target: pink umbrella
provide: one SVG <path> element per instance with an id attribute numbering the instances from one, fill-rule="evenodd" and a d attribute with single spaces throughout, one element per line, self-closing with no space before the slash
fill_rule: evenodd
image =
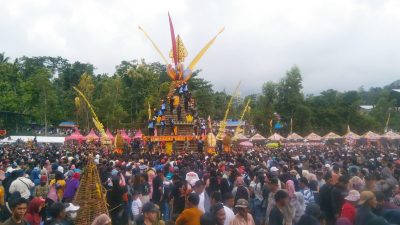
<path id="1" fill-rule="evenodd" d="M 73 133 L 69 136 L 65 137 L 65 141 L 75 140 L 79 142 L 80 143 L 85 140 L 87 139 L 81 134 L 80 133 L 78 129 L 75 129 L 74 133 Z"/>

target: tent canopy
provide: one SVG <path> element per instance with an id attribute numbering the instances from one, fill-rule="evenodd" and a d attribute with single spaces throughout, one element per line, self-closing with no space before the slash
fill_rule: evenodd
<path id="1" fill-rule="evenodd" d="M 81 135 L 78 129 L 75 129 L 74 133 L 73 133 L 69 136 L 65 137 L 65 141 L 74 140 L 78 141 L 79 142 L 86 140 L 86 136 L 85 138 L 82 134 Z"/>
<path id="2" fill-rule="evenodd" d="M 400 138 L 400 134 L 396 133 L 392 131 L 389 131 L 387 132 L 383 135 L 381 136 L 384 138 L 392 140 L 399 140 Z"/>
<path id="3" fill-rule="evenodd" d="M 61 122 L 58 126 L 62 128 L 73 128 L 77 126 L 75 123 L 76 122 Z"/>
<path id="4" fill-rule="evenodd" d="M 362 136 L 362 137 L 368 140 L 378 140 L 382 137 L 380 135 L 375 133 L 371 131 L 369 131 Z"/>
<path id="5" fill-rule="evenodd" d="M 245 141 L 250 139 L 241 133 L 240 133 L 232 138 L 235 140 L 240 141 Z"/>
<path id="6" fill-rule="evenodd" d="M 269 137 L 268 136 L 268 140 L 273 141 L 280 141 L 286 139 L 277 133 L 275 133 Z"/>
<path id="7" fill-rule="evenodd" d="M 264 137 L 258 133 L 256 134 L 252 137 L 251 136 L 250 141 L 253 141 L 251 142 L 256 141 L 264 141 L 268 139 Z"/>
<path id="8" fill-rule="evenodd" d="M 322 138 L 325 139 L 338 139 L 342 138 L 342 137 L 333 132 L 331 132 L 327 134 Z"/>
<path id="9" fill-rule="evenodd" d="M 322 140 L 321 136 L 318 135 L 313 132 L 311 133 L 305 137 L 306 140 L 311 141 L 320 141 Z"/>
<path id="10" fill-rule="evenodd" d="M 348 139 L 360 139 L 360 136 L 359 135 L 355 133 L 350 131 L 351 132 L 349 132 L 343 136 L 343 138 Z"/>
<path id="11" fill-rule="evenodd" d="M 99 138 L 95 133 L 93 129 L 94 128 L 92 128 L 89 133 L 89 134 L 85 136 L 87 137 L 85 137 L 87 141 L 99 140 Z"/>
<path id="12" fill-rule="evenodd" d="M 123 129 L 119 132 L 121 132 L 121 135 L 124 140 L 128 142 L 130 142 L 130 138 L 131 139 L 127 133 L 126 133 L 125 129 Z"/>
<path id="13" fill-rule="evenodd" d="M 305 139 L 296 133 L 291 133 L 293 134 L 289 134 L 286 139 L 287 140 L 301 140 Z"/>
<path id="14" fill-rule="evenodd" d="M 107 128 L 106 132 L 107 138 L 108 136 L 109 140 L 113 142 L 115 139 L 114 137 L 108 128 Z"/>
<path id="15" fill-rule="evenodd" d="M 247 147 L 253 147 L 253 144 L 249 141 L 243 141 L 245 142 L 241 142 L 240 145 L 240 146 Z"/>
<path id="16" fill-rule="evenodd" d="M 135 133 L 134 139 L 142 139 L 143 134 L 142 133 L 140 129 Z"/>

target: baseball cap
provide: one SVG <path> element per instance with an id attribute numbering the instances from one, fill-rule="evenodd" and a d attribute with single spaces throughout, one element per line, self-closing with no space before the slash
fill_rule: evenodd
<path id="1" fill-rule="evenodd" d="M 271 173 L 272 172 L 276 172 L 280 170 L 276 167 L 274 166 L 270 168 Z"/>
<path id="2" fill-rule="evenodd" d="M 356 190 L 351 190 L 347 196 L 344 198 L 349 201 L 354 202 L 358 201 L 360 198 L 360 193 Z"/>
<path id="3" fill-rule="evenodd" d="M 237 208 L 248 208 L 248 201 L 244 199 L 238 199 L 238 200 L 235 206 Z"/>
<path id="4" fill-rule="evenodd" d="M 150 202 L 148 202 L 144 204 L 142 208 L 143 213 L 152 212 L 158 212 L 159 210 L 154 203 Z"/>
<path id="5" fill-rule="evenodd" d="M 375 196 L 373 192 L 369 191 L 363 191 L 360 196 L 360 200 L 358 204 L 361 205 L 365 204 L 366 202 L 375 198 Z"/>
<path id="6" fill-rule="evenodd" d="M 80 206 L 75 205 L 71 203 L 67 203 L 65 207 L 65 211 L 67 212 L 76 211 L 80 209 Z"/>

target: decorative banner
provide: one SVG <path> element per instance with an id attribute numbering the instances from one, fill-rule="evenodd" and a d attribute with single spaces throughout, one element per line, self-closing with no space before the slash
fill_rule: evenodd
<path id="1" fill-rule="evenodd" d="M 4 136 L 8 133 L 7 132 L 6 130 L 0 130 L 0 136 Z"/>
<path id="2" fill-rule="evenodd" d="M 159 142 L 163 141 L 168 142 L 169 142 L 173 141 L 175 138 L 175 141 L 183 141 L 187 140 L 190 141 L 195 139 L 195 136 L 190 135 L 186 136 L 181 136 L 181 135 L 179 136 L 146 136 L 142 138 L 146 141 Z"/>

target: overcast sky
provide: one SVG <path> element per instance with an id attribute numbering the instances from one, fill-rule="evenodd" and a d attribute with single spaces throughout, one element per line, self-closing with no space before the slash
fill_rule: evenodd
<path id="1" fill-rule="evenodd" d="M 352 90 L 361 87 L 382 86 L 400 78 L 400 0 L 282 0 L 278 1 L 262 0 L 123 0 L 0 0 L 0 29 L 0 51 L 13 58 L 24 55 L 31 56 L 61 56 L 72 61 L 90 62 L 97 67 L 96 73 L 113 73 L 117 64 L 124 60 L 145 58 L 148 62 L 161 61 L 157 53 L 137 27 L 141 25 L 159 46 L 166 56 L 171 48 L 167 11 L 171 13 L 175 28 L 175 32 L 180 34 L 189 53 L 187 64 L 211 37 L 222 27 L 226 28 L 196 67 L 203 70 L 201 77 L 211 81 L 216 90 L 232 91 L 238 81 L 242 79 L 242 92 L 247 94 L 260 92 L 262 83 L 269 80 L 278 81 L 293 64 L 299 67 L 303 76 L 304 93 L 317 93 L 326 89 Z"/>

